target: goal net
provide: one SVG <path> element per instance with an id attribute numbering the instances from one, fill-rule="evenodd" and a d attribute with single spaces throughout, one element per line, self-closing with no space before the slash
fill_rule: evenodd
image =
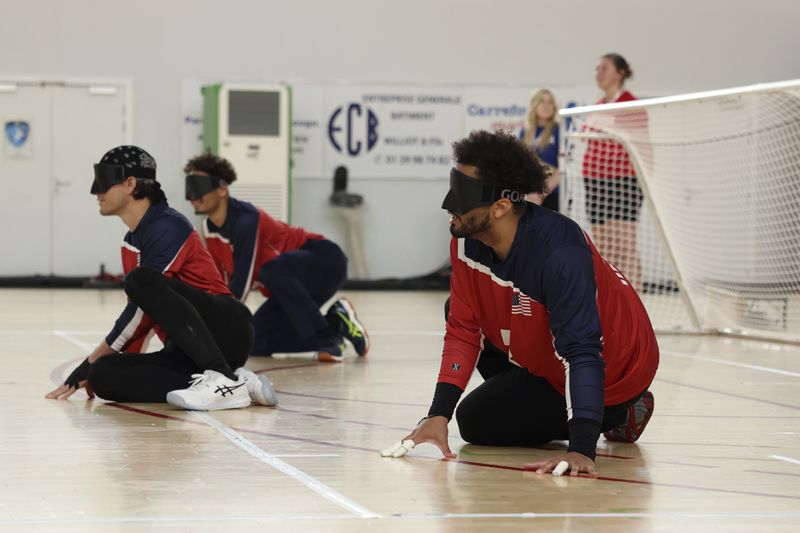
<path id="1" fill-rule="evenodd" d="M 564 158 L 561 200 L 562 211 L 583 225 L 607 260 L 623 271 L 638 289 L 657 330 L 711 331 L 750 334 L 800 342 L 800 80 L 718 91 L 561 110 Z"/>

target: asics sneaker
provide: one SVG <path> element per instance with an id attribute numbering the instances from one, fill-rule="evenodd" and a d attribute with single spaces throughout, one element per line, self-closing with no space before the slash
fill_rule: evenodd
<path id="1" fill-rule="evenodd" d="M 240 380 L 244 379 L 251 401 L 257 404 L 272 407 L 278 405 L 278 400 L 271 382 L 266 376 L 256 374 L 250 370 L 240 366 L 235 372 Z"/>
<path id="2" fill-rule="evenodd" d="M 224 375 L 212 370 L 207 370 L 203 373 L 191 375 L 193 380 L 188 388 L 169 392 L 166 397 L 167 402 L 172 405 L 183 409 L 205 411 L 239 408 L 249 406 L 251 402 L 245 380 L 240 377 L 238 381 L 231 380 Z"/>

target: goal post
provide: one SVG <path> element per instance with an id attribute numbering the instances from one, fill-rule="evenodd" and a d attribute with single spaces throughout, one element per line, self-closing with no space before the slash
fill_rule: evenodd
<path id="1" fill-rule="evenodd" d="M 563 171 L 561 209 L 585 228 L 605 258 L 622 270 L 637 288 L 658 331 L 722 332 L 800 342 L 800 80 L 715 91 L 561 110 Z"/>

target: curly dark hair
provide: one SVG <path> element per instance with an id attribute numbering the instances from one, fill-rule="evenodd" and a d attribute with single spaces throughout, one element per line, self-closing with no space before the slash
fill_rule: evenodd
<path id="1" fill-rule="evenodd" d="M 545 193 L 546 187 L 547 171 L 540 162 L 533 149 L 509 133 L 501 131 L 492 132 L 481 130 L 471 132 L 469 136 L 453 144 L 454 159 L 457 163 L 476 167 L 479 179 L 496 185 L 525 193 Z M 526 208 L 522 203 L 517 212 Z"/>
<path id="2" fill-rule="evenodd" d="M 189 160 L 184 167 L 184 172 L 188 174 L 193 170 L 201 171 L 225 181 L 229 185 L 236 180 L 236 173 L 231 163 L 227 160 L 210 152 L 206 152 Z"/>

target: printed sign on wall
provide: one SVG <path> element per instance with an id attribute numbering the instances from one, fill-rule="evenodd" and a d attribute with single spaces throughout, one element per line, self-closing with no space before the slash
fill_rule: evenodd
<path id="1" fill-rule="evenodd" d="M 292 142 L 293 176 L 297 178 L 330 178 L 338 165 L 348 167 L 350 176 L 358 178 L 400 178 L 447 179 L 452 162 L 452 143 L 474 130 L 505 130 L 518 135 L 527 118 L 529 102 L 536 87 L 501 87 L 350 85 L 294 84 L 292 88 L 293 137 Z M 200 141 L 202 106 L 200 87 L 205 83 L 195 80 L 186 80 L 183 87 L 184 103 L 183 145 L 185 159 L 201 151 L 202 145 Z M 560 107 L 576 101 L 583 103 L 591 100 L 596 88 L 554 89 Z"/>

